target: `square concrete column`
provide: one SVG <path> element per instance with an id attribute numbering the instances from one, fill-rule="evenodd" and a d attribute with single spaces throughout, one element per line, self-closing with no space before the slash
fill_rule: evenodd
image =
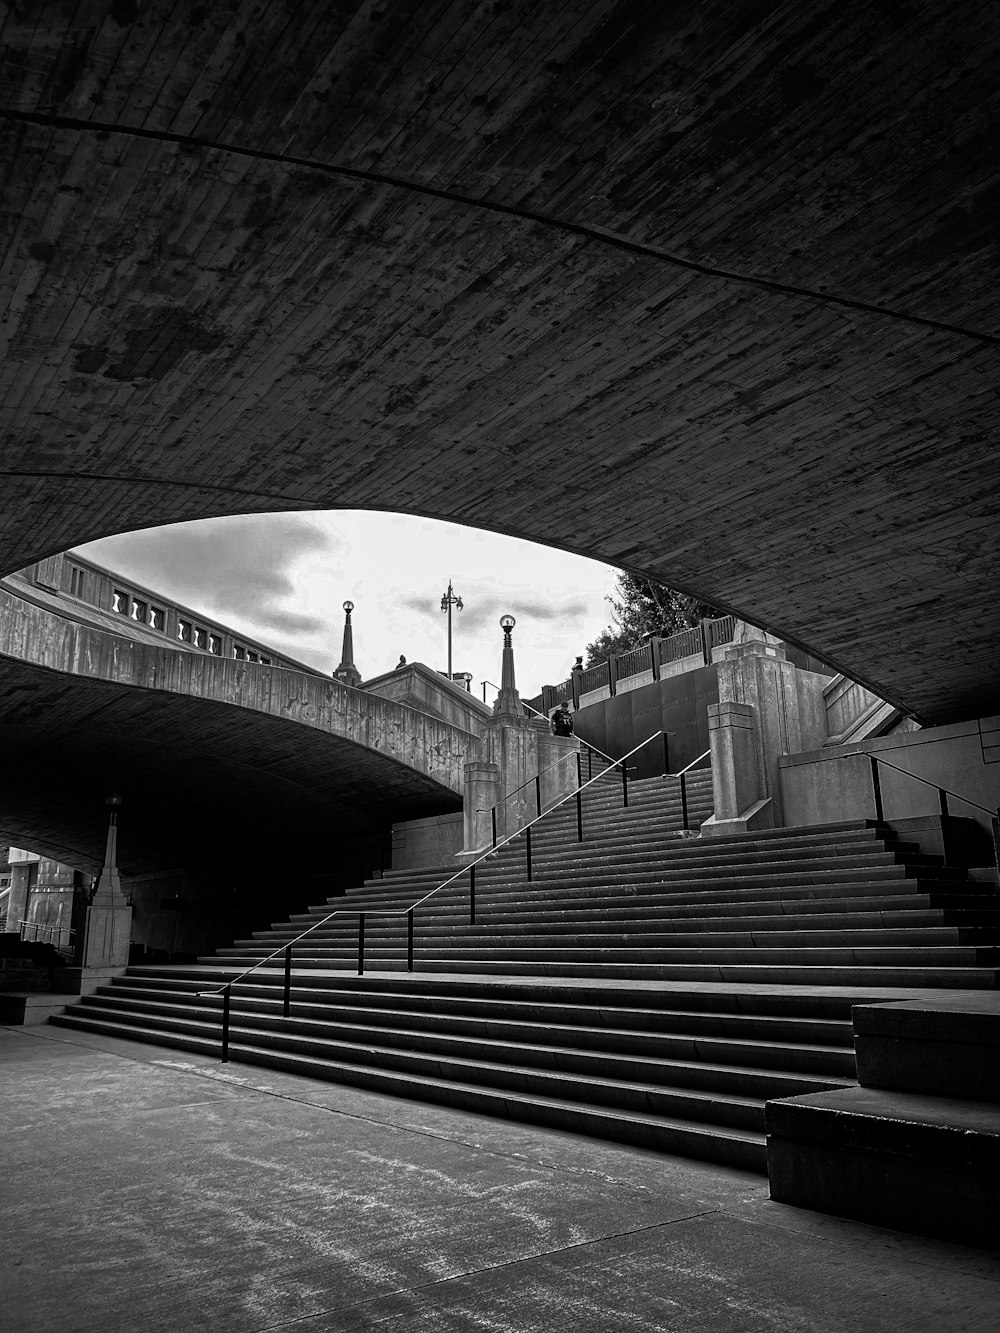
<path id="1" fill-rule="evenodd" d="M 576 737 L 554 736 L 550 732 L 538 735 L 538 765 L 540 776 L 542 804 L 543 810 L 549 809 L 563 796 L 577 789 L 577 766 L 574 756 L 579 753 L 580 743 Z"/>
<path id="2" fill-rule="evenodd" d="M 533 779 L 539 773 L 538 742 L 540 737 L 549 733 L 537 730 L 527 718 L 499 717 L 485 728 L 482 745 L 486 758 L 497 765 L 499 773 L 502 809 L 498 812 L 498 832 L 503 836 L 516 832 L 535 816 L 535 795 Z"/>
<path id="3" fill-rule="evenodd" d="M 464 767 L 463 832 L 463 849 L 460 855 L 467 856 L 487 850 L 492 844 L 492 822 L 491 811 L 501 800 L 500 768 L 496 763 L 475 761 L 468 763 Z M 498 836 L 500 831 L 498 809 Z"/>
<path id="4" fill-rule="evenodd" d="M 726 651 L 724 660 L 718 663 L 719 704 L 742 704 L 752 707 L 760 789 L 758 799 L 771 798 L 774 826 L 783 826 L 783 817 L 778 768 L 778 760 L 783 754 L 797 753 L 823 741 L 814 734 L 813 718 L 816 711 L 807 695 L 807 686 L 816 678 L 815 673 L 802 673 L 786 659 L 784 647 L 769 638 L 755 638 L 735 644 Z"/>
<path id="5" fill-rule="evenodd" d="M 701 825 L 703 835 L 745 832 L 757 828 L 773 826 L 772 803 L 764 793 L 757 740 L 755 710 L 748 704 L 728 702 L 709 705 L 708 714 L 715 810 L 713 816 Z"/>

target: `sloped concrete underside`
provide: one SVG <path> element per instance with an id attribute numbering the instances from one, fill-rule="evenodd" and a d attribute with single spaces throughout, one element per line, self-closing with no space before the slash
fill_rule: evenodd
<path id="1" fill-rule="evenodd" d="M 216 862 L 235 855 L 272 863 L 293 856 L 303 863 L 328 861 L 337 838 L 383 832 L 390 822 L 460 809 L 464 761 L 478 743 L 471 734 L 427 714 L 305 673 L 153 647 L 71 622 L 0 589 L 0 751 L 7 777 L 0 837 L 93 872 L 102 864 L 105 795 L 116 790 L 127 799 L 129 833 L 121 848 L 121 869 L 133 876 L 208 859 Z"/>
<path id="2" fill-rule="evenodd" d="M 551 6 L 296 4 L 195 11 L 152 0 L 104 9 L 85 27 L 61 4 L 7 10 L 0 33 L 8 61 L 0 127 L 6 171 L 0 266 L 4 353 L 0 377 L 0 571 L 110 532 L 217 514 L 337 506 L 399 509 L 511 532 L 658 576 L 801 643 L 925 723 L 1000 711 L 996 600 L 997 253 L 997 23 L 976 0 L 891 8 L 810 2 L 768 10 L 749 0 L 662 6 L 611 0 Z"/>

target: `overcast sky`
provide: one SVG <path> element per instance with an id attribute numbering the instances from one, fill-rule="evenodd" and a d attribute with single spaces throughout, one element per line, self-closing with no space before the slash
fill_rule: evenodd
<path id="1" fill-rule="evenodd" d="M 500 535 L 405 515 L 350 510 L 222 518 L 170 526 L 107 538 L 78 548 L 81 554 L 321 670 L 331 672 L 340 661 L 345 600 L 352 599 L 355 659 L 364 679 L 394 668 L 400 655 L 444 671 L 447 663 L 446 617 L 439 608 L 450 577 L 465 609 L 453 612 L 454 670 L 473 673 L 473 689 L 481 694 L 481 680 L 499 680 L 502 635 L 498 618 L 508 611 L 516 617 L 514 643 L 518 689 L 528 698 L 544 683 L 557 683 L 566 677 L 576 655 L 611 621 L 605 596 L 614 589 L 615 570 L 594 561 Z"/>

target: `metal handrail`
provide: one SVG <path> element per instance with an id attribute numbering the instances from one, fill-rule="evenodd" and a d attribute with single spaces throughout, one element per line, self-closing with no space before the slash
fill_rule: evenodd
<path id="1" fill-rule="evenodd" d="M 574 757 L 579 751 L 573 749 L 558 759 L 556 762 L 505 795 L 501 801 L 488 808 L 495 812 L 500 806 L 504 805 L 514 796 L 532 784 L 536 785 L 537 814 L 541 814 L 540 803 L 540 785 L 541 779 L 567 760 Z M 622 761 L 612 760 L 596 747 L 585 741 L 578 739 L 582 746 L 608 760 L 612 767 Z M 476 813 L 485 813 L 486 808 L 479 808 Z"/>
<path id="2" fill-rule="evenodd" d="M 218 988 L 196 992 L 198 999 L 221 995 L 223 1000 L 222 1062 L 228 1062 L 229 1017 L 232 988 L 254 972 L 284 954 L 284 983 L 283 1016 L 287 1017 L 290 1009 L 291 951 L 293 946 L 338 915 L 357 915 L 359 919 L 359 960 L 358 975 L 364 975 L 364 924 L 366 916 L 408 916 L 407 970 L 412 972 L 413 954 L 413 911 L 467 872 L 470 876 L 470 923 L 475 924 L 475 868 L 522 834 L 526 834 L 527 878 L 531 881 L 531 854 L 530 833 L 533 826 L 571 799 L 577 799 L 579 840 L 583 841 L 580 817 L 582 792 L 612 770 L 607 769 L 581 784 L 542 814 L 491 847 L 406 908 L 394 909 L 337 908 L 277 949 Z M 626 773 L 623 762 L 663 733 L 655 732 L 617 761 L 623 765 L 623 778 Z M 627 784 L 624 803 L 627 808 Z"/>
<path id="3" fill-rule="evenodd" d="M 685 775 L 705 758 L 710 756 L 711 750 L 709 749 L 692 761 L 676 775 L 664 775 L 667 776 L 675 776 L 679 777 Z"/>
<path id="4" fill-rule="evenodd" d="M 907 777 L 934 788 L 940 793 L 953 798 L 965 804 L 970 805 L 994 818 L 998 811 L 984 806 L 929 779 L 905 769 L 889 761 L 874 754 L 867 755 L 872 765 L 881 764 Z M 836 761 L 856 758 L 865 757 L 865 751 L 857 751 L 849 754 L 833 755 L 827 757 Z M 880 791 L 878 804 L 881 805 Z M 882 818 L 881 812 L 877 817 Z"/>
<path id="5" fill-rule="evenodd" d="M 940 813 L 943 818 L 949 817 L 948 796 L 989 816 L 994 848 L 994 857 L 998 872 L 1000 874 L 1000 807 L 994 810 L 955 792 L 929 779 L 905 769 L 874 754 L 867 754 L 871 767 L 872 786 L 876 821 L 885 822 L 884 809 L 878 768 L 880 764 L 907 777 L 918 781 L 936 790 L 938 794 Z M 849 754 L 831 755 L 831 759 L 838 761 L 866 756 L 864 751 L 855 751 Z"/>
<path id="6" fill-rule="evenodd" d="M 70 946 L 76 933 L 74 927 L 33 922 L 22 918 L 19 924 L 19 937 L 27 942 L 46 942 L 51 943 L 54 935 L 61 940 L 64 934 L 66 938 L 66 949 Z M 31 938 L 25 934 L 26 928 L 34 932 Z"/>

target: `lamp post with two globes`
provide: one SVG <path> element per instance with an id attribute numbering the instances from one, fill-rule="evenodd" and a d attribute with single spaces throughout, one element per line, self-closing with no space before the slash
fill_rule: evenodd
<path id="1" fill-rule="evenodd" d="M 449 580 L 447 592 L 442 595 L 440 605 L 441 611 L 447 613 L 447 676 L 451 681 L 453 673 L 453 658 L 452 654 L 453 632 L 452 609 L 463 610 L 462 598 L 454 594 L 451 580 Z"/>

